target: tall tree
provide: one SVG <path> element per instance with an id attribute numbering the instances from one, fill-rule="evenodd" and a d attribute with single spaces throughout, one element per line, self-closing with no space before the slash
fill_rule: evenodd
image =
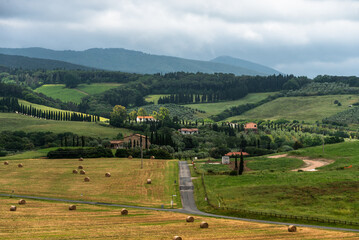
<path id="1" fill-rule="evenodd" d="M 116 105 L 113 109 L 113 110 L 110 115 L 110 125 L 118 127 L 122 127 L 124 122 L 127 118 L 127 111 L 125 107 L 120 105 Z"/>

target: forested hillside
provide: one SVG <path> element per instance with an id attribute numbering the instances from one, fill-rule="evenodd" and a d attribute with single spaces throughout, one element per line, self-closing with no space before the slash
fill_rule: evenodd
<path id="1" fill-rule="evenodd" d="M 257 67 L 255 63 L 245 65 L 238 64 L 234 65 L 211 61 L 202 61 L 166 56 L 147 54 L 142 52 L 123 49 L 118 48 L 114 49 L 104 49 L 96 48 L 83 51 L 57 51 L 41 48 L 28 48 L 18 49 L 0 48 L 0 53 L 12 55 L 18 55 L 30 57 L 57 60 L 86 66 L 98 69 L 146 74 L 165 73 L 183 71 L 197 73 L 195 72 L 214 73 L 218 72 L 227 73 L 232 73 L 236 75 L 264 75 L 279 74 L 275 70 L 271 71 L 262 71 L 262 67 Z"/>

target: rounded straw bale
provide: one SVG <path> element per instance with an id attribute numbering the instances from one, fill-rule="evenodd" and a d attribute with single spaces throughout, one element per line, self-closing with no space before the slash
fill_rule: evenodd
<path id="1" fill-rule="evenodd" d="M 79 161 L 83 161 L 84 160 L 81 156 L 79 159 Z"/>
<path id="2" fill-rule="evenodd" d="M 105 172 L 105 177 L 111 177 L 111 175 L 108 171 L 106 174 Z"/>
<path id="3" fill-rule="evenodd" d="M 5 160 L 4 165 L 9 165 L 8 161 L 6 161 Z"/>
<path id="4" fill-rule="evenodd" d="M 124 208 L 121 210 L 121 215 L 128 215 L 128 210 Z"/>
<path id="5" fill-rule="evenodd" d="M 289 226 L 288 227 L 288 232 L 296 232 L 297 230 L 296 226 L 292 225 L 291 225 Z"/>
<path id="6" fill-rule="evenodd" d="M 70 205 L 69 208 L 69 210 L 76 210 L 76 205 Z"/>
<path id="7" fill-rule="evenodd" d="M 78 169 L 83 169 L 83 167 L 84 166 L 80 165 L 79 164 Z"/>
<path id="8" fill-rule="evenodd" d="M 151 184 L 152 180 L 151 182 L 151 179 L 147 179 L 147 184 Z"/>
<path id="9" fill-rule="evenodd" d="M 18 165 L 19 168 L 22 168 L 23 166 L 22 162 L 21 164 L 20 162 Z"/>
<path id="10" fill-rule="evenodd" d="M 203 222 L 200 223 L 200 228 L 208 228 L 209 227 L 208 223 L 203 221 Z"/>
<path id="11" fill-rule="evenodd" d="M 24 199 L 20 199 L 18 202 L 18 204 L 22 205 L 26 204 L 26 200 Z"/>
<path id="12" fill-rule="evenodd" d="M 155 159 L 155 156 L 151 156 L 150 159 Z"/>
<path id="13" fill-rule="evenodd" d="M 85 182 L 89 182 L 90 180 L 90 178 L 89 177 L 85 177 L 84 180 Z"/>
<path id="14" fill-rule="evenodd" d="M 78 172 L 75 168 L 72 172 L 73 174 L 77 174 Z"/>
<path id="15" fill-rule="evenodd" d="M 81 169 L 80 172 L 80 174 L 85 175 L 86 174 L 85 170 Z"/>
<path id="16" fill-rule="evenodd" d="M 175 236 L 174 235 L 173 240 L 181 240 L 183 239 L 179 236 Z"/>
<path id="17" fill-rule="evenodd" d="M 187 216 L 186 218 L 186 222 L 194 222 L 194 217 L 190 216 Z"/>
<path id="18" fill-rule="evenodd" d="M 10 211 L 16 211 L 17 207 L 13 205 L 10 207 Z"/>
<path id="19" fill-rule="evenodd" d="M 128 157 L 128 159 L 132 159 L 133 158 L 130 154 Z"/>

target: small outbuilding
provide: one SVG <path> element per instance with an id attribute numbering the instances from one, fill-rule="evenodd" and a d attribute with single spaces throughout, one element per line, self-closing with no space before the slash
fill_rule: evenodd
<path id="1" fill-rule="evenodd" d="M 252 131 L 256 132 L 258 131 L 258 127 L 256 123 L 250 122 L 248 123 L 246 123 L 244 127 L 245 132 Z"/>

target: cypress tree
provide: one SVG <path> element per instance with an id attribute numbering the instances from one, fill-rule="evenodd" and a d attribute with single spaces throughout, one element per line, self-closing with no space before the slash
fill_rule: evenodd
<path id="1" fill-rule="evenodd" d="M 244 163 L 242 150 L 241 149 L 240 162 L 239 171 L 239 175 L 242 175 L 244 170 Z"/>

